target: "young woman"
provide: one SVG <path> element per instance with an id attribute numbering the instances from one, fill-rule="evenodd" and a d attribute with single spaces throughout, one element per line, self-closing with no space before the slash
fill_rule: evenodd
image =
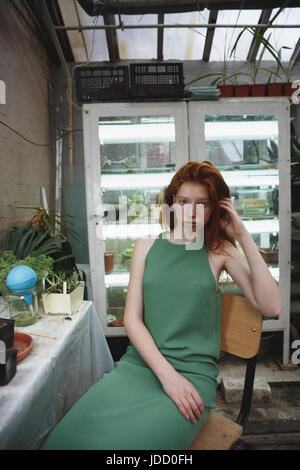
<path id="1" fill-rule="evenodd" d="M 281 310 L 281 300 L 278 288 L 256 246 L 234 208 L 230 198 L 230 191 L 216 167 L 207 161 L 187 163 L 179 169 L 163 192 L 162 207 L 175 209 L 169 212 L 168 230 L 159 234 L 157 238 L 141 237 L 136 242 L 132 257 L 130 277 L 125 308 L 124 324 L 130 343 L 126 352 L 111 372 L 107 374 L 83 396 L 59 423 L 44 443 L 43 449 L 176 449 L 181 450 L 188 449 L 215 404 L 220 346 L 220 322 L 222 299 L 218 284 L 221 271 L 226 270 L 252 304 L 266 317 L 277 317 Z M 234 242 L 238 241 L 248 261 L 243 259 Z M 159 220 L 163 225 L 166 221 L 166 210 L 162 209 Z"/>

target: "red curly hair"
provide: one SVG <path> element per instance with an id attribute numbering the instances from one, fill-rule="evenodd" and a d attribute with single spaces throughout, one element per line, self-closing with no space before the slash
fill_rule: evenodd
<path id="1" fill-rule="evenodd" d="M 225 239 L 236 246 L 235 240 L 227 235 L 227 234 L 222 228 L 220 222 L 221 217 L 226 219 L 226 211 L 220 208 L 218 203 L 221 198 L 230 197 L 230 190 L 228 186 L 225 182 L 220 172 L 211 162 L 205 160 L 201 162 L 189 162 L 178 169 L 168 186 L 162 189 L 162 197 L 160 203 L 171 207 L 173 204 L 173 196 L 176 196 L 182 184 L 186 182 L 198 183 L 202 185 L 206 186 L 209 195 L 211 208 L 211 216 L 209 222 L 205 225 L 204 232 L 204 243 L 209 250 L 213 250 L 223 249 Z M 174 230 L 174 213 L 170 210 L 170 225 L 166 225 L 166 214 L 162 208 L 159 215 L 159 222 L 164 229 L 168 228 Z"/>

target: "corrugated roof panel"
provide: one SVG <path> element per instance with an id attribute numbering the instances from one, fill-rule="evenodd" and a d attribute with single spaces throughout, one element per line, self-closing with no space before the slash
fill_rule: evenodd
<path id="1" fill-rule="evenodd" d="M 287 29 L 279 28 L 269 29 L 269 33 L 265 32 L 265 36 L 271 33 L 270 39 L 269 40 L 273 47 L 278 50 L 284 46 L 290 47 L 292 49 L 281 49 L 281 60 L 285 61 L 289 61 L 293 52 L 293 50 L 299 38 L 299 28 L 291 28 Z M 278 16 L 275 20 L 274 24 L 289 24 L 300 25 L 300 8 L 285 8 Z M 267 50 L 264 56 L 264 60 L 274 60 L 271 54 Z M 274 9 L 271 18 L 272 18 L 279 9 Z"/>
<path id="2" fill-rule="evenodd" d="M 164 39 L 163 54 L 165 60 L 199 60 L 202 58 L 207 28 L 198 28 L 196 29 L 192 28 L 186 29 L 188 28 L 164 28 Z M 200 12 L 195 12 L 171 14 L 165 14 L 165 24 L 200 24 L 208 22 L 209 14 L 208 9 Z"/>
<path id="3" fill-rule="evenodd" d="M 157 29 L 126 29 L 123 31 L 120 29 L 117 30 L 117 34 L 119 43 L 120 57 L 121 60 L 132 59 L 155 59 L 157 55 Z M 151 14 L 145 15 L 122 15 L 121 18 L 122 22 L 127 25 L 157 24 L 157 15 Z M 117 15 L 115 15 L 117 25 L 119 23 L 119 19 Z"/>
<path id="4" fill-rule="evenodd" d="M 82 30 L 82 33 L 77 32 L 77 34 L 82 34 L 84 39 L 85 47 L 89 61 L 108 61 L 109 59 L 105 30 L 101 30 Z M 94 17 L 90 17 L 78 4 L 78 8 L 77 8 L 79 19 L 81 25 L 91 26 L 99 25 L 99 26 L 104 24 L 102 16 Z M 71 45 L 72 47 L 72 40 Z"/>
<path id="5" fill-rule="evenodd" d="M 229 59 L 230 54 L 237 38 L 242 29 L 240 28 L 215 28 L 213 43 L 209 60 L 214 61 L 222 62 L 225 60 L 235 60 L 237 61 L 246 60 L 253 36 L 248 32 L 246 30 L 238 43 L 236 50 Z M 226 10 L 228 11 L 223 10 L 218 12 L 217 24 L 230 24 L 234 25 L 243 24 L 257 24 L 262 10 Z"/>
<path id="6" fill-rule="evenodd" d="M 194 28 L 164 28 L 163 51 L 163 60 L 202 60 L 207 28 Z M 121 60 L 149 60 L 157 58 L 157 39 L 158 33 L 157 29 L 117 29 L 117 34 Z M 249 32 L 245 31 L 233 56 L 229 59 L 230 52 L 242 28 L 215 28 L 209 61 L 224 62 L 224 58 L 232 60 L 246 61 L 253 37 Z M 68 33 L 76 60 L 81 61 L 86 53 L 89 61 L 109 61 L 108 51 L 105 30 L 83 30 L 79 32 Z M 299 28 L 282 29 L 271 28 L 263 34 L 267 38 L 271 33 L 270 42 L 277 50 L 284 45 L 292 49 L 282 49 L 282 60 L 288 61 L 299 38 Z M 257 24 L 261 14 L 261 10 L 220 10 L 218 13 L 217 24 Z M 164 14 L 164 24 L 206 24 L 209 20 L 209 10 L 205 9 L 201 11 L 171 14 Z M 145 14 L 143 15 L 121 15 L 122 22 L 126 25 L 158 24 L 158 14 Z M 300 24 L 300 7 L 296 8 L 285 8 L 277 17 L 273 24 Z M 90 17 L 78 4 L 77 8 L 78 20 L 81 25 L 103 25 L 103 17 Z M 65 24 L 73 23 L 74 19 L 67 11 L 63 11 Z M 275 60 L 266 49 L 263 60 Z M 75 34 L 82 35 L 83 40 L 78 41 Z M 271 20 L 278 10 L 274 9 L 271 15 Z M 115 15 L 116 24 L 119 24 L 119 16 Z M 84 51 L 79 51 L 81 44 Z"/>
<path id="7" fill-rule="evenodd" d="M 78 31 L 67 31 L 66 33 L 68 37 L 72 50 L 75 62 L 84 62 L 88 59 L 87 54 L 86 46 L 84 40 L 84 36 L 78 33 Z M 73 2 L 66 2 L 62 0 L 58 0 L 58 2 L 62 16 L 65 22 L 69 25 L 77 25 L 79 22 L 79 16 L 76 8 L 75 7 Z"/>

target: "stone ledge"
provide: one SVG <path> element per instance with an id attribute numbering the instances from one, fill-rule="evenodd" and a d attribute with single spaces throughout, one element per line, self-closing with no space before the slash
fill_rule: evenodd
<path id="1" fill-rule="evenodd" d="M 222 377 L 220 382 L 220 386 L 223 398 L 226 403 L 241 403 L 244 387 L 244 379 L 240 379 L 231 377 Z M 265 402 L 271 400 L 271 389 L 269 385 L 266 381 L 259 377 L 254 380 L 253 394 L 252 399 L 253 402 Z"/>
<path id="2" fill-rule="evenodd" d="M 287 398 L 283 401 L 273 398 L 274 393 L 272 391 L 272 399 L 265 403 L 253 403 L 251 409 L 247 425 L 243 433 L 249 435 L 256 434 L 261 434 L 300 433 L 300 409 L 299 405 L 289 403 Z M 215 411 L 220 413 L 231 420 L 236 421 L 240 407 L 240 403 L 225 403 L 221 397 L 221 391 L 219 390 L 217 394 Z"/>
<path id="3" fill-rule="evenodd" d="M 257 361 L 256 368 L 255 379 L 260 378 L 268 382 L 270 386 L 279 384 L 283 385 L 294 384 L 300 384 L 300 367 L 280 367 L 280 364 L 277 358 L 272 358 L 262 361 Z M 246 367 L 246 361 L 237 357 L 226 354 L 220 362 L 219 367 L 220 374 L 217 381 L 220 383 L 223 377 L 228 377 L 232 379 L 239 379 L 245 377 Z"/>

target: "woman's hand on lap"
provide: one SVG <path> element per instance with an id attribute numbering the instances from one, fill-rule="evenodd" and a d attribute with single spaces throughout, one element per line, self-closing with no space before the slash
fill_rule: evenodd
<path id="1" fill-rule="evenodd" d="M 176 371 L 175 371 L 160 380 L 166 394 L 171 398 L 178 408 L 181 413 L 186 419 L 190 419 L 194 425 L 197 421 L 197 420 L 201 420 L 202 415 L 204 412 L 204 405 L 199 393 L 192 383 L 183 376 Z"/>

